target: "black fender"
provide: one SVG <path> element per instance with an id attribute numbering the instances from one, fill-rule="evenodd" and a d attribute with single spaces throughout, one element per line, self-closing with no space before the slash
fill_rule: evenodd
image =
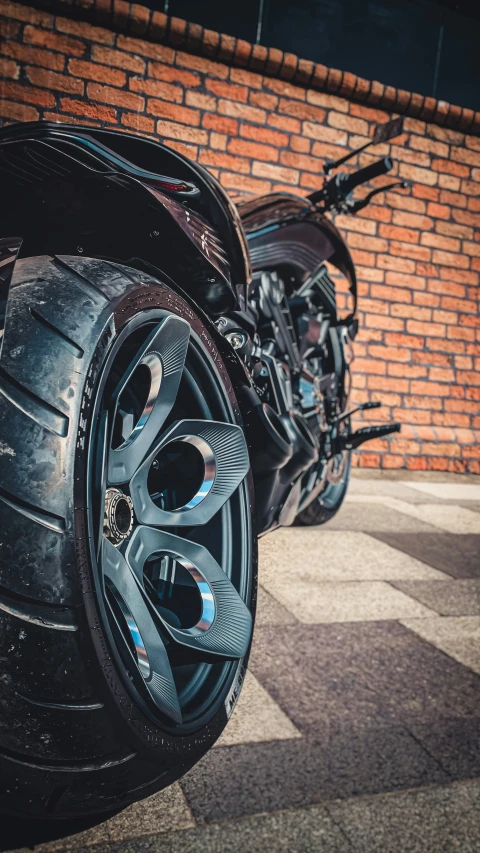
<path id="1" fill-rule="evenodd" d="M 246 234 L 253 271 L 266 270 L 276 270 L 295 291 L 327 260 L 346 277 L 353 300 L 352 319 L 356 312 L 357 304 L 357 287 L 355 269 L 350 253 L 341 235 L 332 222 L 307 199 L 286 193 L 278 193 L 251 199 L 239 203 L 238 208 Z"/>
<path id="2" fill-rule="evenodd" d="M 137 259 L 161 268 L 210 315 L 215 316 L 237 307 L 243 301 L 251 275 L 245 237 L 238 213 L 221 187 L 204 169 L 161 144 L 127 133 L 45 122 L 14 124 L 0 130 L 0 177 L 2 188 L 2 204 L 0 214 L 0 234 L 18 234 L 23 241 L 19 256 L 69 254 L 103 258 L 135 267 Z"/>

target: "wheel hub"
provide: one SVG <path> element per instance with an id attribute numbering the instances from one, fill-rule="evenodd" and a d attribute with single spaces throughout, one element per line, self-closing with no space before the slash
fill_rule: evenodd
<path id="1" fill-rule="evenodd" d="M 132 500 L 120 490 L 115 488 L 111 488 L 106 491 L 105 502 L 104 535 L 117 547 L 128 538 L 132 530 L 134 522 L 134 512 Z"/>

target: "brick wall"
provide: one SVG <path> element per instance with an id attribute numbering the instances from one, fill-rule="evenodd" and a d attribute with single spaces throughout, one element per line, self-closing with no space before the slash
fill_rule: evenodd
<path id="1" fill-rule="evenodd" d="M 358 269 L 361 331 L 355 344 L 354 399 L 383 400 L 385 408 L 371 413 L 374 421 L 396 419 L 404 425 L 401 436 L 373 443 L 354 460 L 360 466 L 480 472 L 480 329 L 478 310 L 480 259 L 480 138 L 408 116 L 403 137 L 360 157 L 360 166 L 387 152 L 397 161 L 396 174 L 413 182 L 410 192 L 386 192 L 356 217 L 337 216 L 336 223 L 345 235 Z M 365 142 L 373 125 L 387 120 L 392 114 L 314 89 L 306 88 L 88 23 L 0 0 L 0 121 L 47 119 L 108 126 L 150 135 L 208 167 L 232 195 L 267 193 L 278 190 L 305 194 L 322 186 L 322 161 L 326 156 L 337 157 Z"/>

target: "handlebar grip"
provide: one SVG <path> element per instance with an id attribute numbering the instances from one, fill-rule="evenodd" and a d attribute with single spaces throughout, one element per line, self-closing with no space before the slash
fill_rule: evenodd
<path id="1" fill-rule="evenodd" d="M 343 188 L 348 193 L 352 191 L 358 186 L 371 180 L 374 178 L 387 173 L 393 168 L 393 162 L 390 157 L 386 157 L 344 178 L 343 183 Z"/>

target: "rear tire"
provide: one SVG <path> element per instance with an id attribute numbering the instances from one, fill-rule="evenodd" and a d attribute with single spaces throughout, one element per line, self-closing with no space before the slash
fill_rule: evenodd
<path id="1" fill-rule="evenodd" d="M 0 367 L 0 812 L 40 818 L 72 818 L 118 810 L 169 785 L 196 763 L 220 735 L 237 700 L 247 666 L 256 593 L 256 541 L 251 521 L 252 481 L 243 464 L 241 420 L 235 393 L 211 331 L 186 301 L 151 277 L 120 265 L 86 258 L 42 257 L 18 260 L 10 293 Z M 104 473 L 118 449 L 127 468 L 132 462 L 131 448 L 154 422 L 152 411 L 162 427 L 150 439 L 150 449 L 177 423 L 188 425 L 161 462 L 154 458 L 151 467 L 162 471 L 164 490 L 154 495 L 167 526 L 154 532 L 166 546 L 155 546 L 143 568 L 134 554 L 122 600 L 110 557 L 117 560 L 118 577 L 127 570 L 124 555 L 139 530 L 152 530 L 159 521 L 138 521 L 140 503 L 147 500 L 147 477 L 131 503 L 121 495 L 122 510 L 103 528 L 105 490 Z M 145 358 L 135 366 L 135 378 L 115 398 L 110 395 L 127 364 L 169 318 L 190 328 L 183 372 L 168 413 L 159 415 L 163 398 L 150 399 L 153 381 L 142 403 Z M 215 479 L 205 479 L 185 510 L 197 512 L 188 528 L 171 498 L 189 487 L 188 472 L 172 484 L 180 441 L 209 448 L 194 430 L 217 424 L 221 438 L 213 459 Z M 239 446 L 238 480 L 223 481 L 223 497 L 211 498 L 232 435 Z M 158 345 L 159 383 L 163 385 L 176 369 L 180 351 L 174 342 L 166 357 Z M 179 568 L 193 604 L 190 613 L 172 603 Z M 184 559 L 183 549 L 211 558 L 203 573 Z M 154 693 L 154 653 L 157 649 L 172 679 L 159 675 Z M 220 638 L 220 610 L 227 600 L 231 623 Z M 220 563 L 225 592 L 208 579 Z M 128 487 L 117 474 L 113 491 L 129 493 Z M 174 557 L 168 549 L 172 530 L 179 545 Z M 146 406 L 135 426 L 137 401 Z M 156 563 L 171 567 L 166 581 Z M 136 467 L 150 450 L 144 442 Z M 106 450 L 100 455 L 102 423 Z M 196 624 L 196 606 L 205 606 Z M 134 610 L 139 592 L 143 602 Z M 123 405 L 130 394 L 131 409 Z"/>

